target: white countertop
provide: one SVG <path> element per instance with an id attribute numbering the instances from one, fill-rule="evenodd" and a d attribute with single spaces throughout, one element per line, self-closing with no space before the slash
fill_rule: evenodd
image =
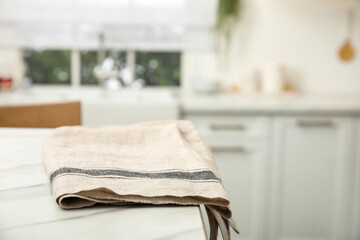
<path id="1" fill-rule="evenodd" d="M 99 206 L 74 210 L 62 210 L 55 202 L 52 196 L 50 185 L 42 164 L 41 147 L 44 135 L 50 129 L 22 129 L 0 128 L 0 239 L 12 240 L 19 239 L 111 239 L 205 239 L 200 211 L 198 206 L 181 207 L 177 206 L 132 206 L 128 207 L 108 206 Z"/>
<path id="2" fill-rule="evenodd" d="M 332 95 L 303 95 L 299 94 L 275 96 L 255 95 L 225 94 L 218 94 L 216 95 L 208 95 L 188 96 L 181 99 L 182 108 L 185 113 L 204 113 L 219 112 L 240 113 L 244 112 L 259 113 L 329 113 L 335 112 L 338 113 L 351 113 L 360 114 L 360 96 Z"/>
<path id="3" fill-rule="evenodd" d="M 177 88 L 170 88 L 148 87 L 137 90 L 128 88 L 116 91 L 106 90 L 97 86 L 84 86 L 80 88 L 75 88 L 67 86 L 35 86 L 27 89 L 21 89 L 11 92 L 0 92 L 0 105 L 12 105 L 14 104 L 52 102 L 63 101 L 80 100 L 86 103 L 105 103 L 131 104 L 177 104 L 178 100 L 175 95 L 177 92 Z"/>
<path id="4" fill-rule="evenodd" d="M 14 91 L 16 92 L 0 92 L 0 105 L 7 105 L 56 102 L 57 101 L 81 100 L 84 105 L 99 105 L 103 106 L 112 105 L 121 108 L 132 107 L 144 107 L 137 110 L 140 111 L 154 111 L 158 110 L 167 111 L 171 108 L 174 109 L 181 108 L 182 112 L 189 113 L 195 112 L 200 113 L 218 112 L 239 113 L 247 112 L 258 113 L 292 113 L 296 112 L 319 113 L 325 113 L 329 112 L 359 114 L 360 112 L 360 95 L 317 95 L 295 94 L 285 94 L 278 96 L 269 96 L 258 94 L 251 95 L 233 94 L 227 93 L 208 95 L 195 94 L 183 96 L 179 96 L 179 88 L 174 88 L 148 87 L 139 90 L 125 89 L 116 92 L 106 91 L 96 86 L 88 87 L 75 88 L 60 86 L 36 86 L 29 89 Z M 161 110 L 161 107 L 168 107 L 165 109 Z"/>

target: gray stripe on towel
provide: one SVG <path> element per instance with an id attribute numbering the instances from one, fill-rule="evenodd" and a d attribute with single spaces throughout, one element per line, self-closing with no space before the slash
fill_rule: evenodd
<path id="1" fill-rule="evenodd" d="M 61 168 L 52 173 L 50 177 L 50 181 L 53 182 L 56 177 L 60 175 L 69 174 L 82 174 L 92 176 L 120 176 L 132 178 L 138 178 L 159 179 L 169 179 L 192 180 L 215 180 L 220 181 L 215 175 L 212 171 L 205 170 L 190 172 L 181 171 L 157 172 L 137 172 L 124 170 L 114 169 L 86 169 L 74 168 L 64 167 L 66 168 Z"/>

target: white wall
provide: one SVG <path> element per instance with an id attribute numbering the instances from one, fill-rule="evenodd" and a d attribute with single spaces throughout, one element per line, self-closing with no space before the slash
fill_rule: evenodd
<path id="1" fill-rule="evenodd" d="M 0 76 L 12 77 L 13 79 L 13 87 L 16 87 L 15 88 L 19 86 L 24 76 L 26 69 L 23 59 L 22 52 L 20 49 L 16 48 L 0 48 Z"/>
<path id="2" fill-rule="evenodd" d="M 185 92 L 190 91 L 192 80 L 200 78 L 220 78 L 224 84 L 239 80 L 246 73 L 258 69 L 271 62 L 279 61 L 285 64 L 289 80 L 293 82 L 300 91 L 305 93 L 340 94 L 360 94 L 360 1 L 355 4 L 348 4 L 347 0 L 245 0 L 244 5 L 244 12 L 235 33 L 233 42 L 226 65 L 220 66 L 215 52 L 186 52 L 183 57 L 183 81 Z M 349 6 L 356 7 L 356 12 L 353 42 L 357 50 L 357 58 L 350 63 L 340 62 L 337 56 L 338 50 L 347 35 L 347 17 Z"/>

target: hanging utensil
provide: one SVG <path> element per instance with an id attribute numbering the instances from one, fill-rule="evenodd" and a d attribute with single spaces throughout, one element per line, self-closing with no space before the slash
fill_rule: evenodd
<path id="1" fill-rule="evenodd" d="M 350 9 L 348 15 L 348 26 L 347 33 L 348 37 L 340 48 L 339 51 L 339 57 L 342 61 L 347 62 L 352 60 L 355 58 L 356 52 L 351 40 L 353 33 L 353 28 L 355 13 L 354 9 Z"/>

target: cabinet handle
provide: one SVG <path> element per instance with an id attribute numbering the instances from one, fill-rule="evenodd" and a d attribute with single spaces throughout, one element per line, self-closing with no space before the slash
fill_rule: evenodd
<path id="1" fill-rule="evenodd" d="M 242 152 L 240 153 L 246 152 L 246 149 L 244 147 L 240 146 L 214 146 L 209 148 L 214 152 Z"/>
<path id="2" fill-rule="evenodd" d="M 304 120 L 298 120 L 297 125 L 301 127 L 330 127 L 334 126 L 334 122 L 330 120 L 306 120 L 302 119 Z"/>
<path id="3" fill-rule="evenodd" d="M 217 130 L 245 130 L 245 126 L 241 124 L 210 124 L 210 127 L 211 129 L 216 131 Z"/>

